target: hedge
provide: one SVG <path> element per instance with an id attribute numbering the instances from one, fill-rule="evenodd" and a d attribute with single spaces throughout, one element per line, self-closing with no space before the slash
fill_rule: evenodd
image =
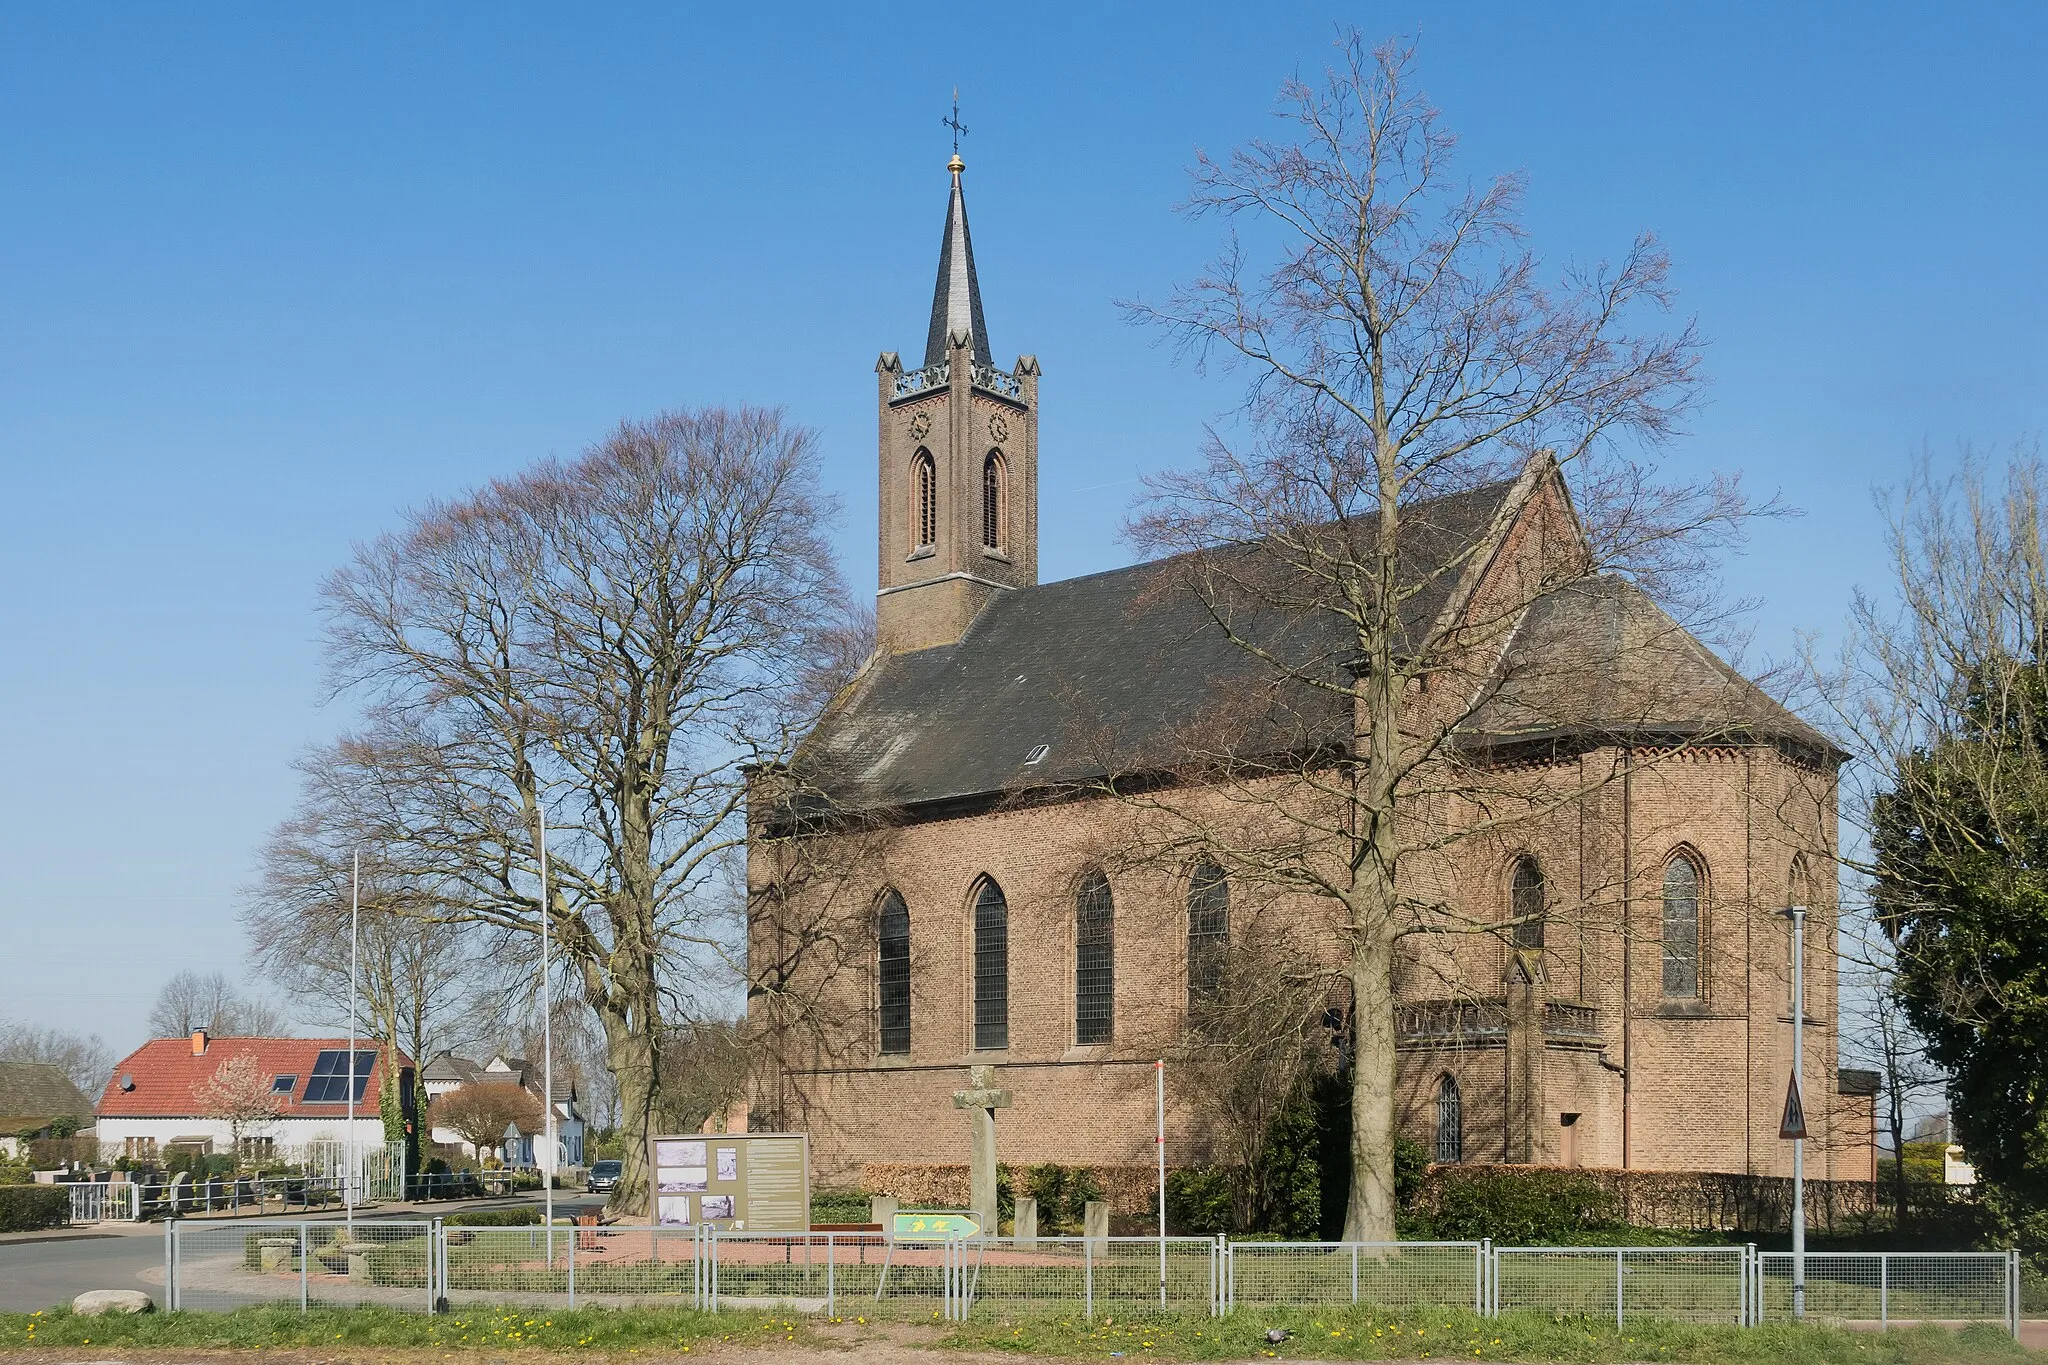
<path id="1" fill-rule="evenodd" d="M 475 1210 L 448 1215 L 443 1221 L 446 1226 L 498 1227 L 538 1226 L 542 1223 L 543 1210 L 537 1206 L 513 1207 Z"/>
<path id="2" fill-rule="evenodd" d="M 71 1201 L 69 1187 L 62 1185 L 19 1185 L 15 1186 L 0 1186 L 0 1232 L 28 1231 L 67 1226 L 70 1217 Z"/>

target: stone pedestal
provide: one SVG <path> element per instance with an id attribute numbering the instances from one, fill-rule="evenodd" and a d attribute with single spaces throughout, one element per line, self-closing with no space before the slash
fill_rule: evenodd
<path id="1" fill-rule="evenodd" d="M 870 1221 L 881 1225 L 885 1235 L 893 1235 L 894 1219 L 899 1207 L 899 1200 L 896 1196 L 882 1195 L 870 1197 Z"/>
<path id="2" fill-rule="evenodd" d="M 979 1065 L 970 1067 L 970 1089 L 954 1093 L 955 1107 L 968 1111 L 970 1118 L 970 1206 L 983 1230 L 993 1236 L 999 1227 L 997 1186 L 998 1170 L 996 1147 L 996 1110 L 1011 1104 L 1010 1092 L 995 1087 L 993 1066 Z"/>
<path id="3" fill-rule="evenodd" d="M 368 1256 L 375 1248 L 375 1244 L 352 1242 L 344 1244 L 337 1249 L 346 1257 L 347 1275 L 351 1283 L 371 1283 L 371 1273 Z"/>
<path id="4" fill-rule="evenodd" d="M 1018 1245 L 1035 1245 L 1038 1233 L 1038 1212 L 1036 1198 L 1029 1196 L 1020 1196 L 1015 1199 L 1013 1235 Z"/>
<path id="5" fill-rule="evenodd" d="M 297 1248 L 297 1240 L 293 1238 L 265 1238 L 258 1241 L 260 1264 L 263 1271 L 268 1272 L 290 1267 Z"/>
<path id="6" fill-rule="evenodd" d="M 1093 1253 L 1099 1255 L 1106 1252 L 1108 1239 L 1110 1235 L 1110 1205 L 1105 1201 L 1090 1200 L 1084 1206 L 1083 1233 L 1092 1245 Z"/>

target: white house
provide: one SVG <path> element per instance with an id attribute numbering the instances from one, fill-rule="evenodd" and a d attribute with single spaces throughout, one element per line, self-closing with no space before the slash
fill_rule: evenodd
<path id="1" fill-rule="evenodd" d="M 175 1149 L 225 1152 L 233 1138 L 229 1122 L 208 1112 L 203 1090 L 224 1064 L 242 1057 L 255 1057 L 259 1074 L 269 1079 L 276 1115 L 243 1128 L 245 1153 L 299 1161 L 314 1144 L 340 1144 L 350 1141 L 349 1105 L 351 1071 L 347 1038 L 213 1038 L 201 1030 L 186 1038 L 153 1039 L 118 1063 L 97 1106 L 96 1132 L 103 1146 L 112 1144 L 133 1160 L 155 1160 Z M 362 1151 L 381 1151 L 386 1140 L 379 1105 L 385 1051 L 375 1040 L 357 1039 L 354 1067 L 354 1141 Z M 408 1117 L 413 1117 L 411 1059 L 395 1053 L 401 1070 L 399 1093 Z"/>
<path id="2" fill-rule="evenodd" d="M 424 1069 L 421 1080 L 430 1101 L 467 1084 L 516 1084 L 539 1097 L 542 1089 L 541 1066 L 527 1059 L 496 1056 L 486 1065 L 445 1052 L 434 1057 Z M 578 1106 L 578 1096 L 574 1085 L 557 1081 L 554 1087 L 554 1107 L 562 1164 L 584 1165 L 586 1122 Z M 506 1164 L 517 1167 L 537 1167 L 536 1134 L 508 1134 L 504 1148 Z M 465 1140 L 451 1130 L 437 1127 L 428 1133 L 433 1143 L 463 1146 Z"/>

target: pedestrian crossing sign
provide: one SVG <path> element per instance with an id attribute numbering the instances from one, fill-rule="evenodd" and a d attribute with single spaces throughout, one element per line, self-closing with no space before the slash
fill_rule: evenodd
<path id="1" fill-rule="evenodd" d="M 1801 1087 L 1796 1073 L 1789 1080 L 1781 1124 L 1780 1139 L 1793 1140 L 1805 1139 L 1808 1135 Z"/>

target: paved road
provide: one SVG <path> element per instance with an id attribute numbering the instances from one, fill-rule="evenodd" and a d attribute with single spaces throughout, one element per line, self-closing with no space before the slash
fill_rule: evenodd
<path id="1" fill-rule="evenodd" d="M 160 1302 L 163 1297 L 164 1244 L 160 1230 L 156 1235 L 118 1235 L 61 1241 L 0 1243 L 0 1311 L 34 1311 L 64 1304 L 86 1289 L 141 1289 Z"/>
<path id="2" fill-rule="evenodd" d="M 58 1241 L 0 1242 L 0 1311 L 35 1311 L 67 1303 L 79 1293 L 93 1289 L 142 1289 L 161 1305 L 164 1299 L 164 1237 L 160 1224 L 144 1229 Z M 557 1216 L 568 1216 L 580 1208 L 601 1206 L 603 1197 L 564 1192 L 556 1197 Z M 509 1207 L 502 1202 L 490 1207 Z"/>

